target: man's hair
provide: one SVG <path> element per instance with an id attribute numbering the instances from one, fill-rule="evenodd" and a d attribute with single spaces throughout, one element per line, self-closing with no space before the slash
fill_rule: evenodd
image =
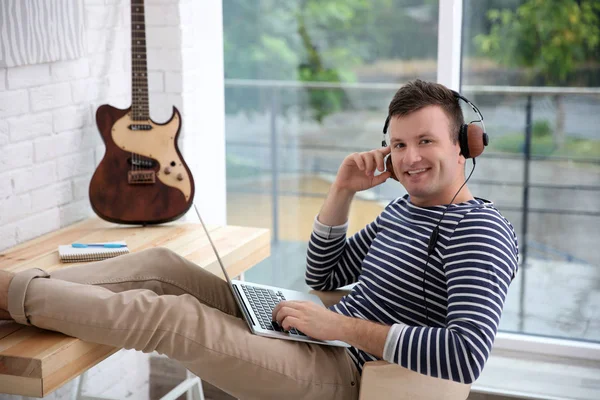
<path id="1" fill-rule="evenodd" d="M 405 116 L 422 108 L 433 105 L 441 107 L 450 121 L 450 133 L 453 143 L 457 143 L 460 126 L 464 123 L 464 117 L 458 100 L 450 89 L 441 84 L 416 79 L 405 84 L 397 91 L 389 105 L 389 117 L 400 116 Z"/>

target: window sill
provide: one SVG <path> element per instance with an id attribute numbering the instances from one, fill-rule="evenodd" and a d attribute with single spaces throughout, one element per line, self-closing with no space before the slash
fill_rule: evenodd
<path id="1" fill-rule="evenodd" d="M 485 394 L 524 399 L 537 399 L 564 400 L 568 399 L 597 400 L 600 395 L 600 344 L 504 333 L 500 332 L 498 336 L 492 353 L 481 376 L 472 387 L 472 392 Z"/>

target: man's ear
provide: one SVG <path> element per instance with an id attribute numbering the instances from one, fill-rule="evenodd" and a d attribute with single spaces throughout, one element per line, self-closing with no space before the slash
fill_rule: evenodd
<path id="1" fill-rule="evenodd" d="M 465 165 L 466 163 L 466 159 L 461 153 L 460 144 L 459 146 L 458 141 L 455 146 L 456 146 L 456 150 L 458 154 L 458 161 L 459 165 Z"/>

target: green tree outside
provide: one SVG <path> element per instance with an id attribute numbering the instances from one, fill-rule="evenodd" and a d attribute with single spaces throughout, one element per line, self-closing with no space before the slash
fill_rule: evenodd
<path id="1" fill-rule="evenodd" d="M 288 1 L 270 0 L 223 0 L 223 9 L 225 70 L 227 79 L 283 80 L 309 82 L 357 82 L 355 71 L 356 67 L 380 60 L 404 60 L 418 58 L 435 58 L 437 53 L 437 24 L 438 0 L 292 0 Z M 309 115 L 319 121 L 329 114 L 351 107 L 343 90 L 309 89 L 303 94 Z M 227 102 L 228 112 L 259 109 L 269 102 L 270 93 L 254 89 L 228 88 L 230 95 Z M 283 93 L 280 106 L 285 109 L 285 96 L 292 91 L 286 89 Z"/>
<path id="2" fill-rule="evenodd" d="M 478 34 L 474 40 L 481 53 L 490 57 L 500 64 L 511 67 L 526 68 L 526 84 L 530 85 L 540 76 L 545 84 L 555 86 L 569 84 L 569 74 L 579 66 L 597 56 L 597 51 L 600 47 L 600 2 L 596 0 L 527 0 L 515 9 L 490 9 L 487 14 L 491 27 L 489 34 Z M 565 142 L 564 126 L 565 116 L 564 107 L 561 94 L 554 97 L 557 112 L 556 119 L 556 127 L 553 140 L 555 148 L 561 149 Z"/>

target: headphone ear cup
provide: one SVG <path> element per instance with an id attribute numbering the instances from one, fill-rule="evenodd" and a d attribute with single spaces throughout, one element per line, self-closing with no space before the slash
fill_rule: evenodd
<path id="1" fill-rule="evenodd" d="M 471 154 L 469 150 L 469 141 L 467 132 L 468 130 L 468 125 L 464 124 L 462 124 L 459 130 L 459 134 L 458 138 L 461 154 L 462 155 L 467 159 L 471 157 Z"/>
<path id="2" fill-rule="evenodd" d="M 395 174 L 394 172 L 393 165 L 391 159 L 391 155 L 389 155 L 386 157 L 385 164 L 385 169 L 391 173 L 391 178 L 397 181 L 398 181 L 398 179 Z"/>
<path id="3" fill-rule="evenodd" d="M 466 127 L 465 140 L 469 157 L 473 158 L 477 157 L 483 153 L 485 147 L 488 143 L 488 136 L 479 125 L 473 124 L 463 125 Z"/>

